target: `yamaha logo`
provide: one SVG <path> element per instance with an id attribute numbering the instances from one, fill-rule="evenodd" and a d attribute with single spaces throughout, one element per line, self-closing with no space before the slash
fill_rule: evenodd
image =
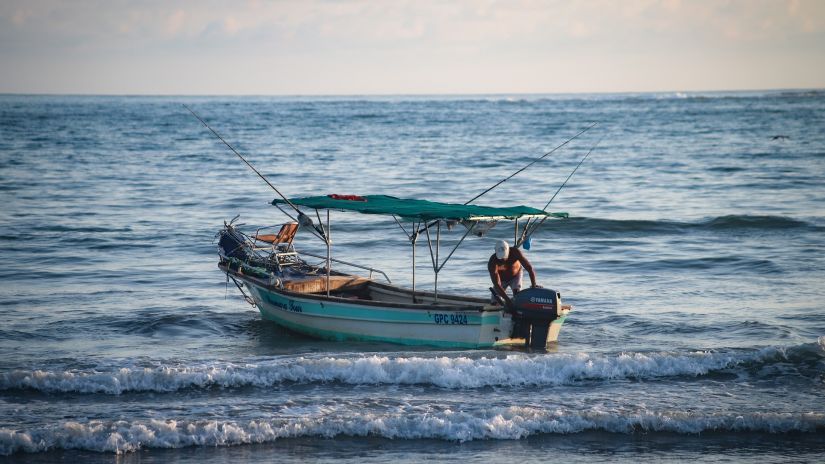
<path id="1" fill-rule="evenodd" d="M 532 297 L 531 296 L 530 301 L 536 303 L 543 303 L 552 304 L 556 301 L 552 300 L 554 299 L 536 297 Z"/>

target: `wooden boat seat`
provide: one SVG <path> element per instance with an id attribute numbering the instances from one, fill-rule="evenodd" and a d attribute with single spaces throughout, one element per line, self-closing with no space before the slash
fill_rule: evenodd
<path id="1" fill-rule="evenodd" d="M 319 293 L 326 292 L 326 288 L 327 280 L 325 275 L 309 277 L 304 279 L 295 279 L 284 282 L 284 287 L 286 290 L 300 293 Z M 330 292 L 350 291 L 354 291 L 368 283 L 369 279 L 356 276 L 330 276 Z"/>

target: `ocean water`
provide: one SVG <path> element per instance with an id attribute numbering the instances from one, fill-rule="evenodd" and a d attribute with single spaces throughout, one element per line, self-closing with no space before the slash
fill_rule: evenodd
<path id="1" fill-rule="evenodd" d="M 115 454 L 122 462 L 296 462 L 543 461 L 581 462 L 696 461 L 823 462 L 825 448 L 825 91 L 731 93 L 337 98 L 0 96 L 0 394 L 0 460 L 11 462 L 110 462 Z M 215 232 L 237 213 L 246 230 L 275 226 L 287 219 L 269 203 L 276 195 L 186 111 L 184 102 L 200 114 L 287 195 L 373 193 L 462 203 L 596 121 L 599 125 L 483 197 L 476 204 L 543 206 L 591 147 L 600 144 L 549 206 L 571 217 L 544 224 L 528 253 L 543 286 L 558 289 L 574 309 L 555 344 L 545 352 L 505 349 L 464 351 L 319 341 L 295 335 L 261 319 L 217 269 Z M 379 267 L 399 285 L 411 285 L 410 246 L 392 219 L 332 212 L 333 257 Z M 467 239 L 438 277 L 441 291 L 487 296 L 486 260 L 496 239 L 513 237 L 512 225 L 500 223 L 487 237 Z M 424 249 L 419 249 L 417 288 L 434 284 Z M 296 248 L 318 254 L 325 250 L 316 238 L 298 235 Z M 455 243 L 462 231 L 446 232 L 445 241 Z"/>

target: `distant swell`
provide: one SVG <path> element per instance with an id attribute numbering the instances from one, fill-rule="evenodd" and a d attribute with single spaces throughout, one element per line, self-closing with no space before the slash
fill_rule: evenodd
<path id="1" fill-rule="evenodd" d="M 733 229 L 791 229 L 807 227 L 810 225 L 803 221 L 781 216 L 760 216 L 738 215 L 730 215 L 726 216 L 718 217 L 698 225 L 713 229 L 722 229 L 726 230 Z"/>
<path id="2" fill-rule="evenodd" d="M 172 420 L 67 422 L 25 431 L 0 429 L 0 456 L 21 452 L 34 453 L 55 450 L 79 449 L 120 454 L 150 448 L 178 448 L 192 446 L 227 446 L 273 442 L 280 439 L 296 437 L 312 437 L 369 436 L 393 439 L 437 439 L 463 442 L 484 439 L 515 440 L 538 434 L 571 434 L 589 431 L 602 431 L 616 433 L 644 433 L 661 432 L 687 434 L 706 432 L 757 432 L 780 433 L 798 432 L 821 433 L 825 430 L 825 414 L 756 413 L 746 414 L 703 414 L 677 411 L 659 412 L 642 409 L 624 412 L 608 411 L 596 408 L 581 412 L 558 409 L 550 410 L 526 407 L 495 408 L 473 414 L 448 410 L 433 413 L 409 412 L 376 414 L 336 411 L 278 419 L 243 421 L 178 421 Z"/>
<path id="3" fill-rule="evenodd" d="M 45 392 L 102 393 L 117 395 L 129 392 L 172 392 L 185 389 L 268 387 L 285 383 L 336 382 L 346 384 L 424 384 L 449 389 L 479 388 L 493 386 L 543 386 L 563 385 L 583 381 L 606 381 L 620 379 L 650 379 L 679 376 L 700 376 L 716 371 L 775 363 L 808 365 L 821 362 L 824 357 L 825 336 L 816 343 L 787 348 L 768 348 L 756 351 L 673 353 L 625 353 L 613 355 L 579 353 L 538 356 L 512 355 L 502 358 L 436 357 L 393 357 L 382 355 L 351 357 L 304 357 L 269 359 L 244 363 L 209 363 L 187 366 L 125 367 L 112 369 L 59 371 L 33 370 L 16 370 L 0 374 L 0 390 L 23 389 Z"/>
<path id="4" fill-rule="evenodd" d="M 685 222 L 661 220 L 656 220 L 577 218 L 572 218 L 568 220 L 554 221 L 552 227 L 554 233 L 569 231 L 578 235 L 613 236 L 617 234 L 677 234 L 700 231 L 723 231 L 748 230 L 777 231 L 809 228 L 813 231 L 817 231 L 821 228 L 807 222 L 782 216 L 736 215 L 727 215 L 694 222 Z"/>

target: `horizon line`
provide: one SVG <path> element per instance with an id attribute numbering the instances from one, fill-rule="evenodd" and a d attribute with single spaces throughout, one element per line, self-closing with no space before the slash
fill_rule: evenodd
<path id="1" fill-rule="evenodd" d="M 462 97 L 485 96 L 534 96 L 587 95 L 617 95 L 640 94 L 693 94 L 716 93 L 782 92 L 793 91 L 797 92 L 814 91 L 825 91 L 825 87 L 783 87 L 781 88 L 725 89 L 703 90 L 658 90 L 636 91 L 596 91 L 588 92 L 584 91 L 568 92 L 499 92 L 477 93 L 378 93 L 372 94 L 364 93 L 338 94 L 278 93 L 267 94 L 263 93 L 224 93 L 207 94 L 143 93 L 87 93 L 79 92 L 75 93 L 45 92 L 0 92 L 0 96 L 31 96 L 35 97 L 44 96 L 87 97 L 189 97 L 193 98 L 214 97 L 261 97 L 306 98 L 320 97 L 335 98 L 358 97 Z"/>

